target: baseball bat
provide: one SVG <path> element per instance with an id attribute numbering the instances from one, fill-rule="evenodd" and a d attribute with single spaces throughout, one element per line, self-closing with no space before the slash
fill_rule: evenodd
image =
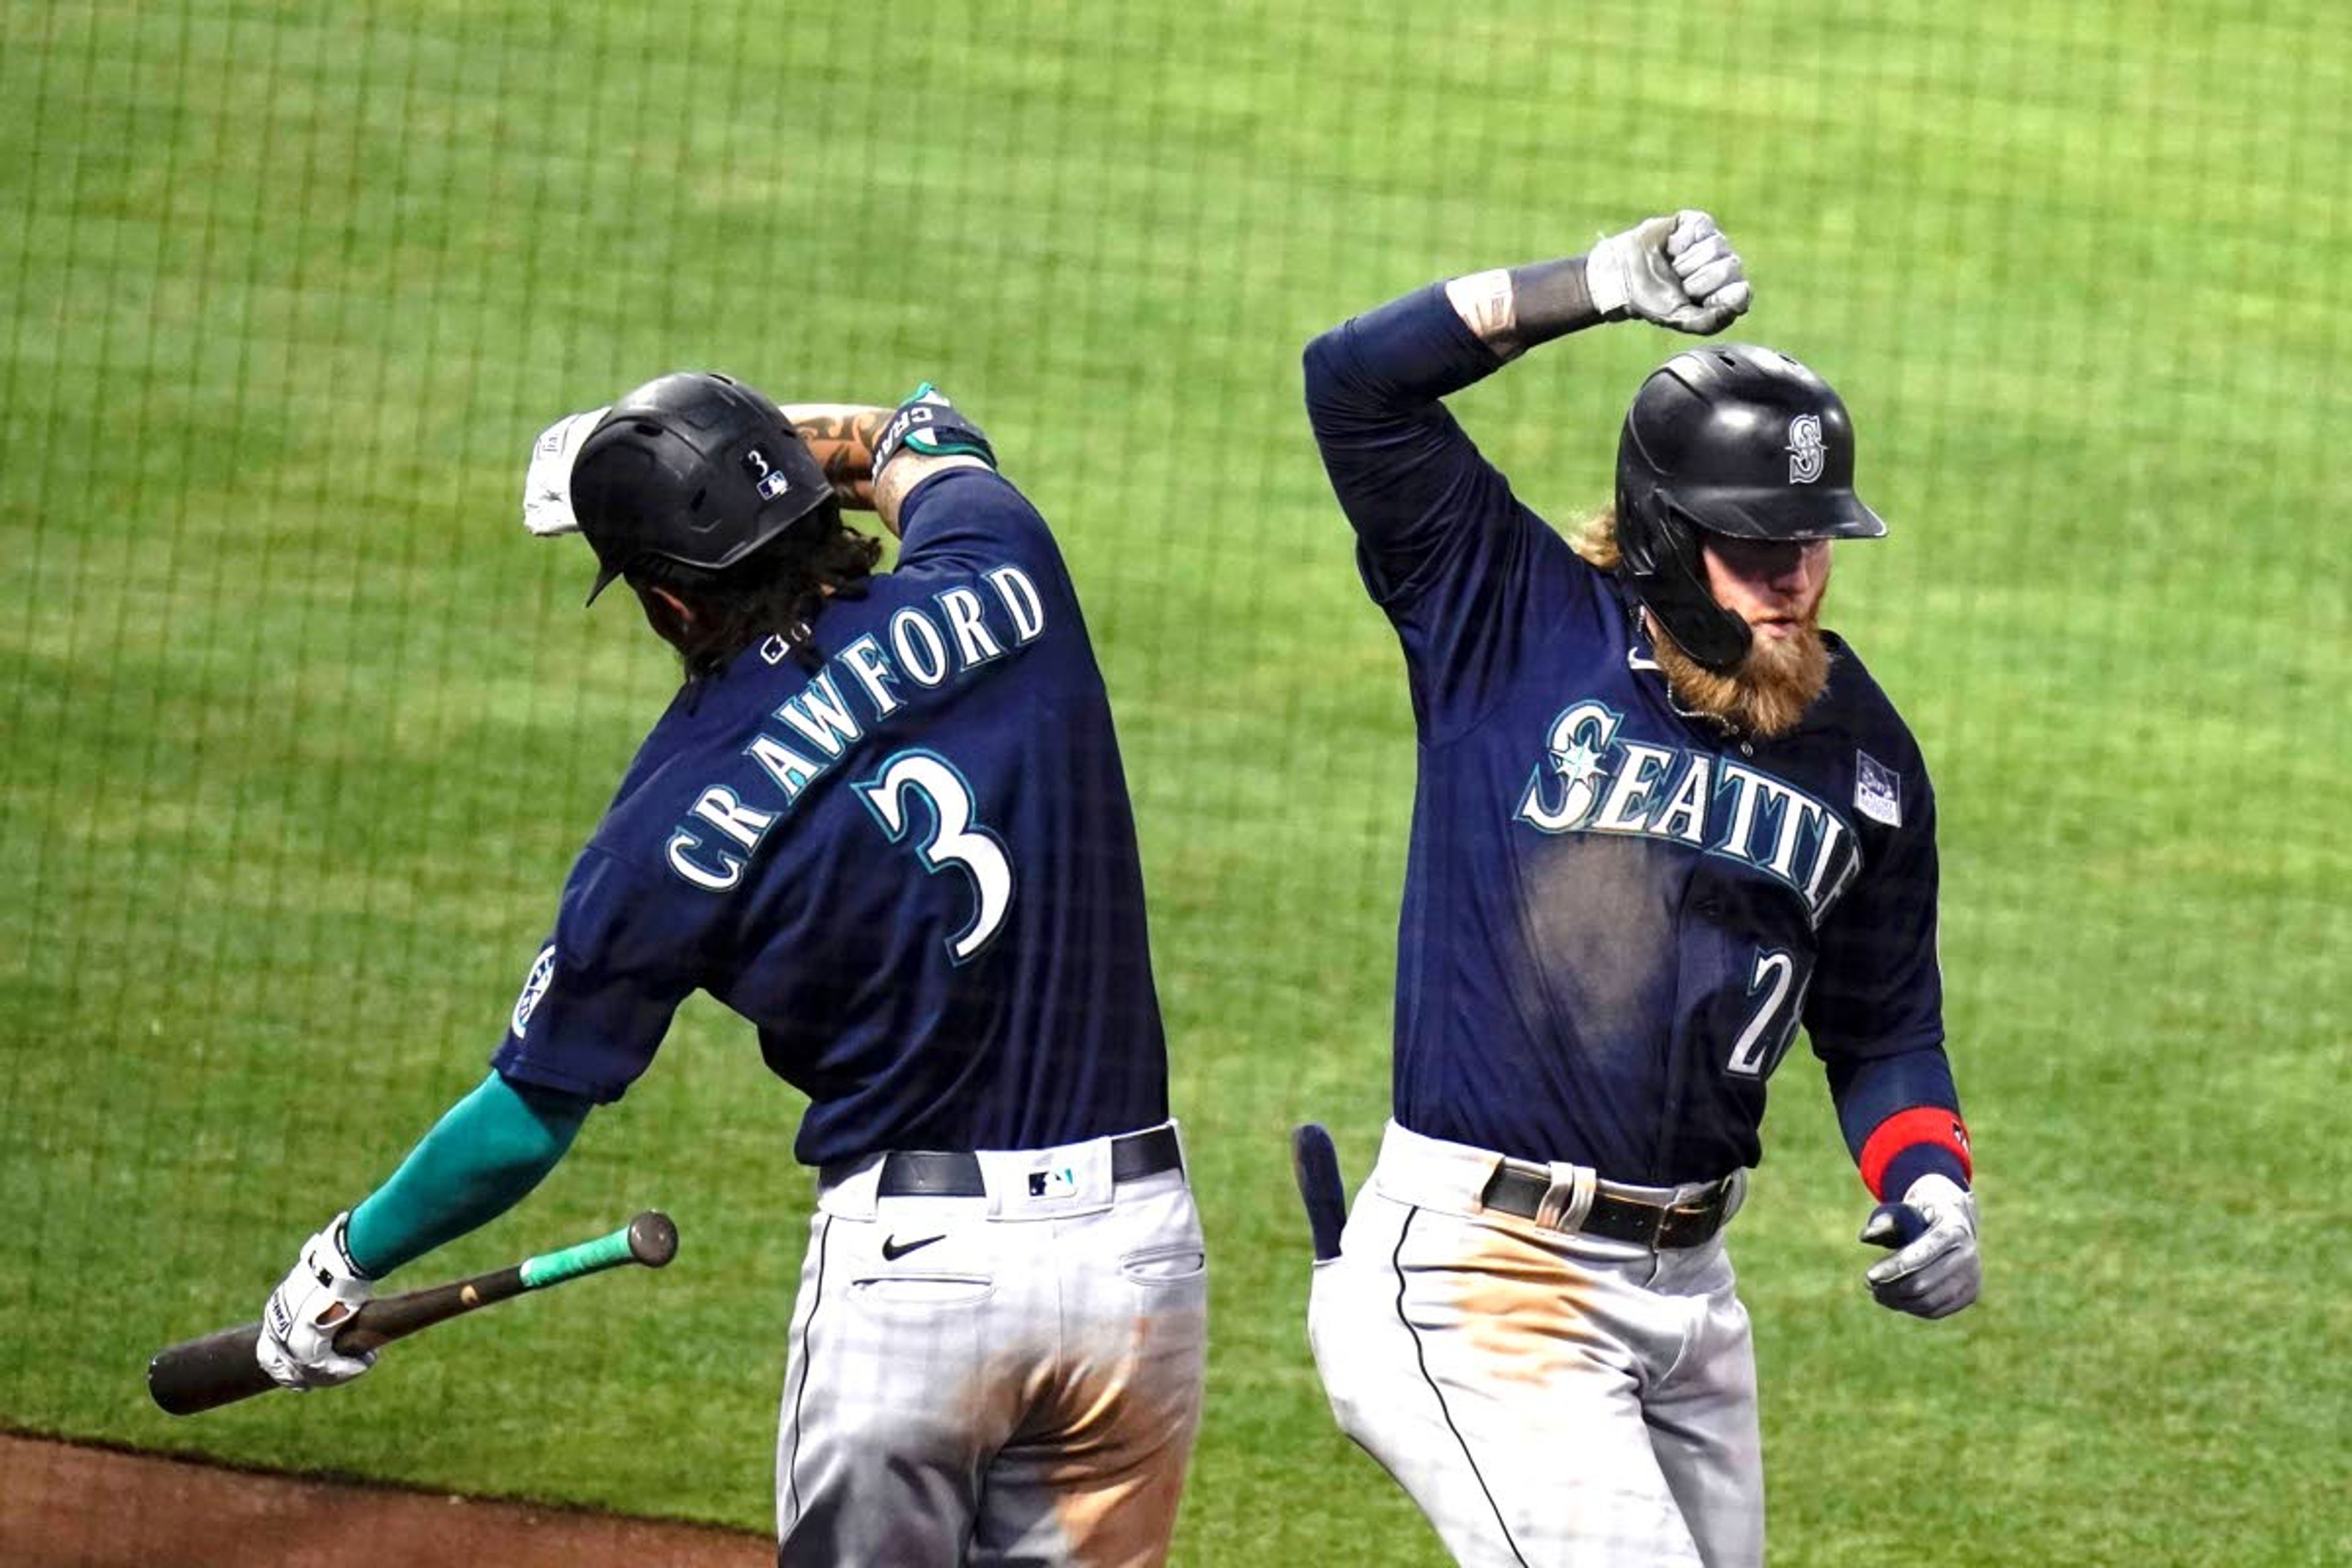
<path id="1" fill-rule="evenodd" d="M 335 1349 L 347 1354 L 372 1350 L 445 1321 L 523 1294 L 632 1262 L 658 1269 L 672 1260 L 677 1247 L 677 1230 L 666 1214 L 646 1210 L 618 1231 L 553 1252 L 528 1258 L 517 1265 L 420 1290 L 373 1300 L 362 1304 L 333 1337 Z M 177 1416 L 194 1414 L 268 1392 L 278 1386 L 255 1358 L 261 1325 L 257 1321 L 168 1347 L 152 1357 L 146 1374 L 150 1393 L 160 1408 Z"/>

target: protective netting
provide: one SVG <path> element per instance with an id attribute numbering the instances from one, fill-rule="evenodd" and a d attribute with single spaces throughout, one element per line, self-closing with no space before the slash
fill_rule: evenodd
<path id="1" fill-rule="evenodd" d="M 1739 1256 L 1759 1328 L 1779 1562 L 2318 1562 L 2347 1548 L 2336 1461 L 2347 1408 L 2342 1120 L 2352 921 L 2345 574 L 2352 35 L 2333 4 L 1727 5 L 1015 4 L 898 9 L 506 5 L 289 6 L 170 0 L 0 9 L 0 564 L 1 1182 L 15 1239 L 0 1269 L 0 1427 L 765 1527 L 773 1407 L 809 1184 L 789 1157 L 799 1106 L 719 1006 L 690 1004 L 656 1070 L 520 1210 L 410 1270 L 418 1285 L 592 1235 L 658 1203 L 686 1234 L 673 1271 L 587 1282 L 440 1331 L 356 1389 L 173 1424 L 145 1406 L 139 1370 L 155 1346 L 252 1316 L 305 1234 L 368 1191 L 482 1071 L 569 866 L 676 673 L 618 594 L 583 614 L 586 550 L 525 537 L 517 501 L 529 440 L 548 420 L 675 367 L 725 369 L 788 399 L 890 403 L 928 377 L 974 412 L 1063 540 L 1111 687 L 1143 841 L 1160 980 L 1216 1270 L 1211 1398 L 1178 1552 L 1189 1563 L 1438 1562 L 1409 1504 L 1333 1431 L 1303 1344 L 1304 1250 L 1282 1134 L 1326 1120 L 1359 1175 L 1381 1121 L 1412 730 L 1394 639 L 1363 594 L 1300 411 L 1297 352 L 1321 328 L 1435 278 L 1567 253 L 1653 212 L 1704 205 L 1740 244 L 1759 300 L 1737 335 L 1799 353 L 1844 394 L 1886 543 L 1844 549 L 1827 618 L 1863 649 L 1924 743 L 1941 798 L 1951 1051 L 1979 1146 L 1991 1283 L 1984 1310 L 1946 1333 L 1874 1315 L 1853 1281 L 1862 1197 L 1807 1056 L 1786 1066 Z M 1675 341 L 1632 326 L 1555 344 L 1454 405 L 1531 505 L 1563 521 L 1603 500 L 1624 399 Z"/>

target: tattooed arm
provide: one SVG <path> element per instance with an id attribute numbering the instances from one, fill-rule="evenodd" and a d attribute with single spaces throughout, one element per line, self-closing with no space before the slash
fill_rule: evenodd
<path id="1" fill-rule="evenodd" d="M 933 473 L 948 468 L 989 466 L 977 458 L 962 456 L 929 456 L 905 450 L 889 464 L 878 492 L 872 477 L 875 447 L 895 410 L 887 407 L 838 404 L 790 404 L 782 408 L 815 457 L 844 508 L 875 510 L 895 536 L 900 505 L 918 482 Z"/>
<path id="2" fill-rule="evenodd" d="M 784 405 L 783 411 L 833 486 L 836 499 L 845 508 L 873 510 L 875 504 L 871 471 L 875 443 L 892 411 L 887 408 L 857 405 L 813 403 Z"/>

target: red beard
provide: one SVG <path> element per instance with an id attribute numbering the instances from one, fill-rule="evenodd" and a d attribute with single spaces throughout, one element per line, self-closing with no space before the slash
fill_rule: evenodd
<path id="1" fill-rule="evenodd" d="M 1674 693 L 1684 707 L 1712 719 L 1736 733 L 1769 740 L 1791 731 L 1826 686 L 1831 659 L 1818 626 L 1818 602 L 1790 637 L 1754 638 L 1742 662 L 1729 674 L 1714 671 L 1692 659 L 1654 617 L 1647 617 L 1658 661 Z"/>

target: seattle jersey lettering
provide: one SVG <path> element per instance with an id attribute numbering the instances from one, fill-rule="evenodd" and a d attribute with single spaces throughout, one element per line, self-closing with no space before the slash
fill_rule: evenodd
<path id="1" fill-rule="evenodd" d="M 827 661 L 827 666 L 772 712 L 776 727 L 758 731 L 745 750 L 772 784 L 780 799 L 754 805 L 730 785 L 714 784 L 703 791 L 668 838 L 665 855 L 672 873 L 694 886 L 715 893 L 732 889 L 764 836 L 814 781 L 827 773 L 866 736 L 867 724 L 886 720 L 904 706 L 909 688 L 937 689 L 1033 642 L 1046 627 L 1043 601 L 1032 580 L 1020 568 L 1007 564 L 982 574 L 1003 620 L 992 625 L 989 603 L 971 586 L 950 587 L 935 596 L 936 614 L 910 605 L 898 610 L 880 636 L 862 636 Z"/>
<path id="2" fill-rule="evenodd" d="M 1768 773 L 1716 753 L 1618 738 L 1622 713 L 1594 699 L 1571 703 L 1555 721 L 1547 739 L 1548 765 L 1537 768 L 1514 816 L 1541 832 L 1630 834 L 1673 841 L 1754 865 L 1799 894 L 1815 925 L 1859 869 L 1859 855 L 1853 831 L 1827 805 Z"/>

